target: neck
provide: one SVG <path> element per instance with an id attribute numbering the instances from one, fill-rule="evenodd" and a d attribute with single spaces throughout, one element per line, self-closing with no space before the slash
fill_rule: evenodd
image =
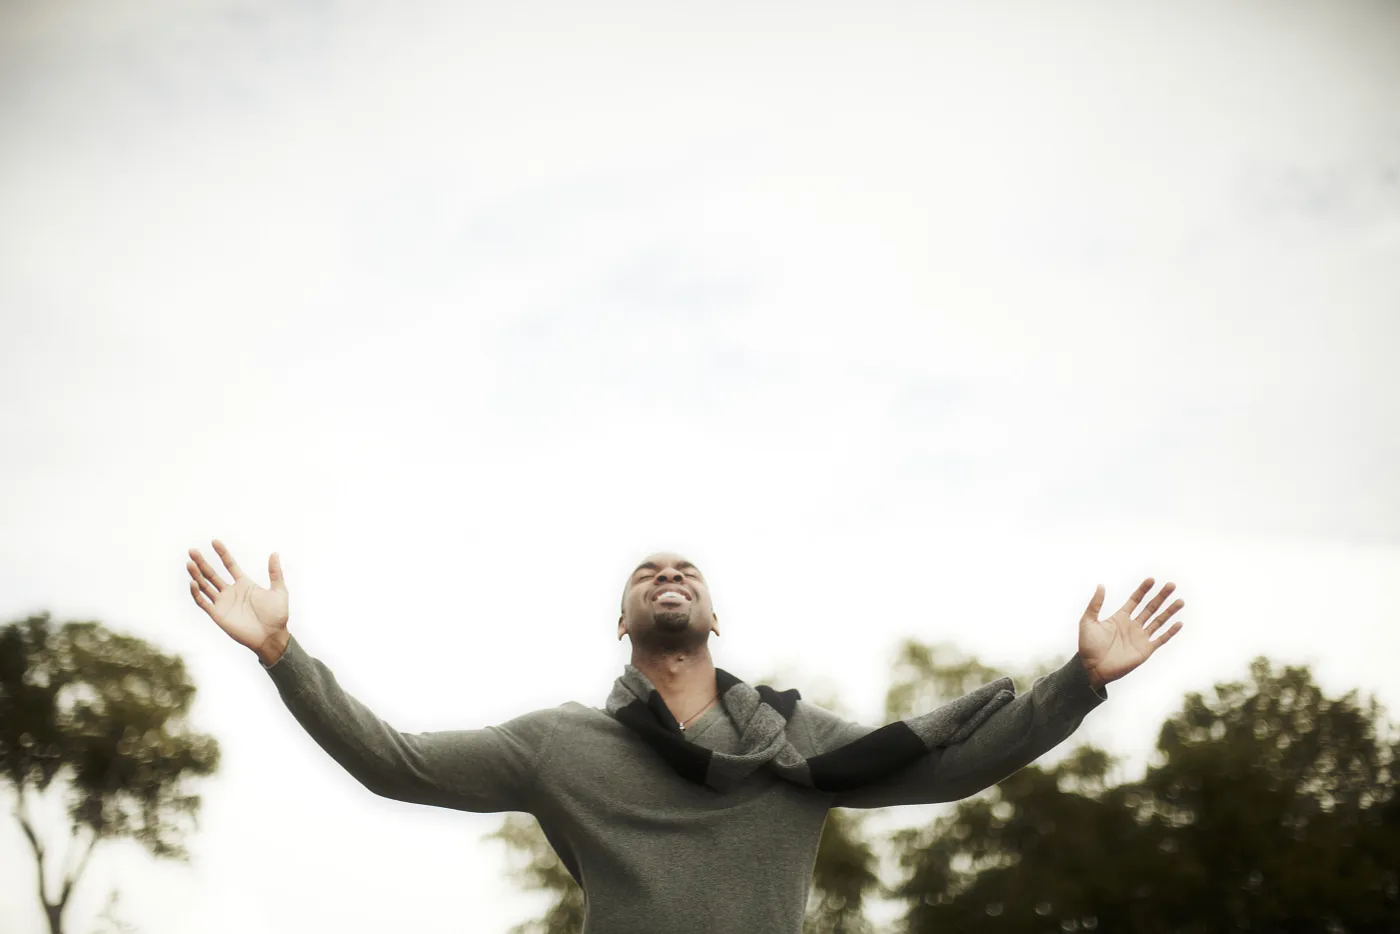
<path id="1" fill-rule="evenodd" d="M 716 695 L 715 668 L 706 643 L 694 647 L 682 649 L 649 648 L 633 645 L 631 664 L 646 676 L 656 688 L 667 707 L 678 720 L 688 719 L 705 707 Z"/>

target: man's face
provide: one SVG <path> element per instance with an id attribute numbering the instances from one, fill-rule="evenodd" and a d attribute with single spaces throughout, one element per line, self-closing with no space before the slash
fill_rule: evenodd
<path id="1" fill-rule="evenodd" d="M 711 629 L 718 633 L 717 616 L 713 610 L 707 585 L 699 569 L 681 556 L 669 553 L 658 553 L 648 557 L 633 570 L 624 592 L 618 631 L 619 639 L 625 633 L 637 644 L 673 649 L 694 647 L 705 642 Z"/>

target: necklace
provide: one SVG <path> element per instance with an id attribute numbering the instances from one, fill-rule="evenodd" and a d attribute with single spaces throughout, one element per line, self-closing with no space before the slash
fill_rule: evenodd
<path id="1" fill-rule="evenodd" d="M 690 717 L 678 723 L 680 731 L 685 730 L 687 724 L 693 721 L 711 705 L 717 697 L 717 695 L 715 696 L 698 711 Z"/>

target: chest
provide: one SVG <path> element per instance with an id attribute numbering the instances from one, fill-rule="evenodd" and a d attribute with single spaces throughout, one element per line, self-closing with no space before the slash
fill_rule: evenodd
<path id="1" fill-rule="evenodd" d="M 722 793 L 682 777 L 653 748 L 617 721 L 601 718 L 584 726 L 570 743 L 562 744 L 542 767 L 541 783 L 549 789 L 555 824 L 604 835 L 642 835 L 654 840 L 677 834 L 702 845 L 729 845 L 751 839 L 756 843 L 780 829 L 816 839 L 825 818 L 829 796 L 783 779 L 766 768 L 757 769 L 732 790 Z M 689 740 L 703 747 L 737 752 L 738 738 L 712 725 Z"/>

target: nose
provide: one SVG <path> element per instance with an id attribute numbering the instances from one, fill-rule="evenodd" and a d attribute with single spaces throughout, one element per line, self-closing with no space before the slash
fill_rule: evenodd
<path id="1" fill-rule="evenodd" d="M 672 582 L 679 583 L 683 581 L 683 575 L 679 570 L 673 569 L 658 571 L 657 578 L 658 583 Z"/>

